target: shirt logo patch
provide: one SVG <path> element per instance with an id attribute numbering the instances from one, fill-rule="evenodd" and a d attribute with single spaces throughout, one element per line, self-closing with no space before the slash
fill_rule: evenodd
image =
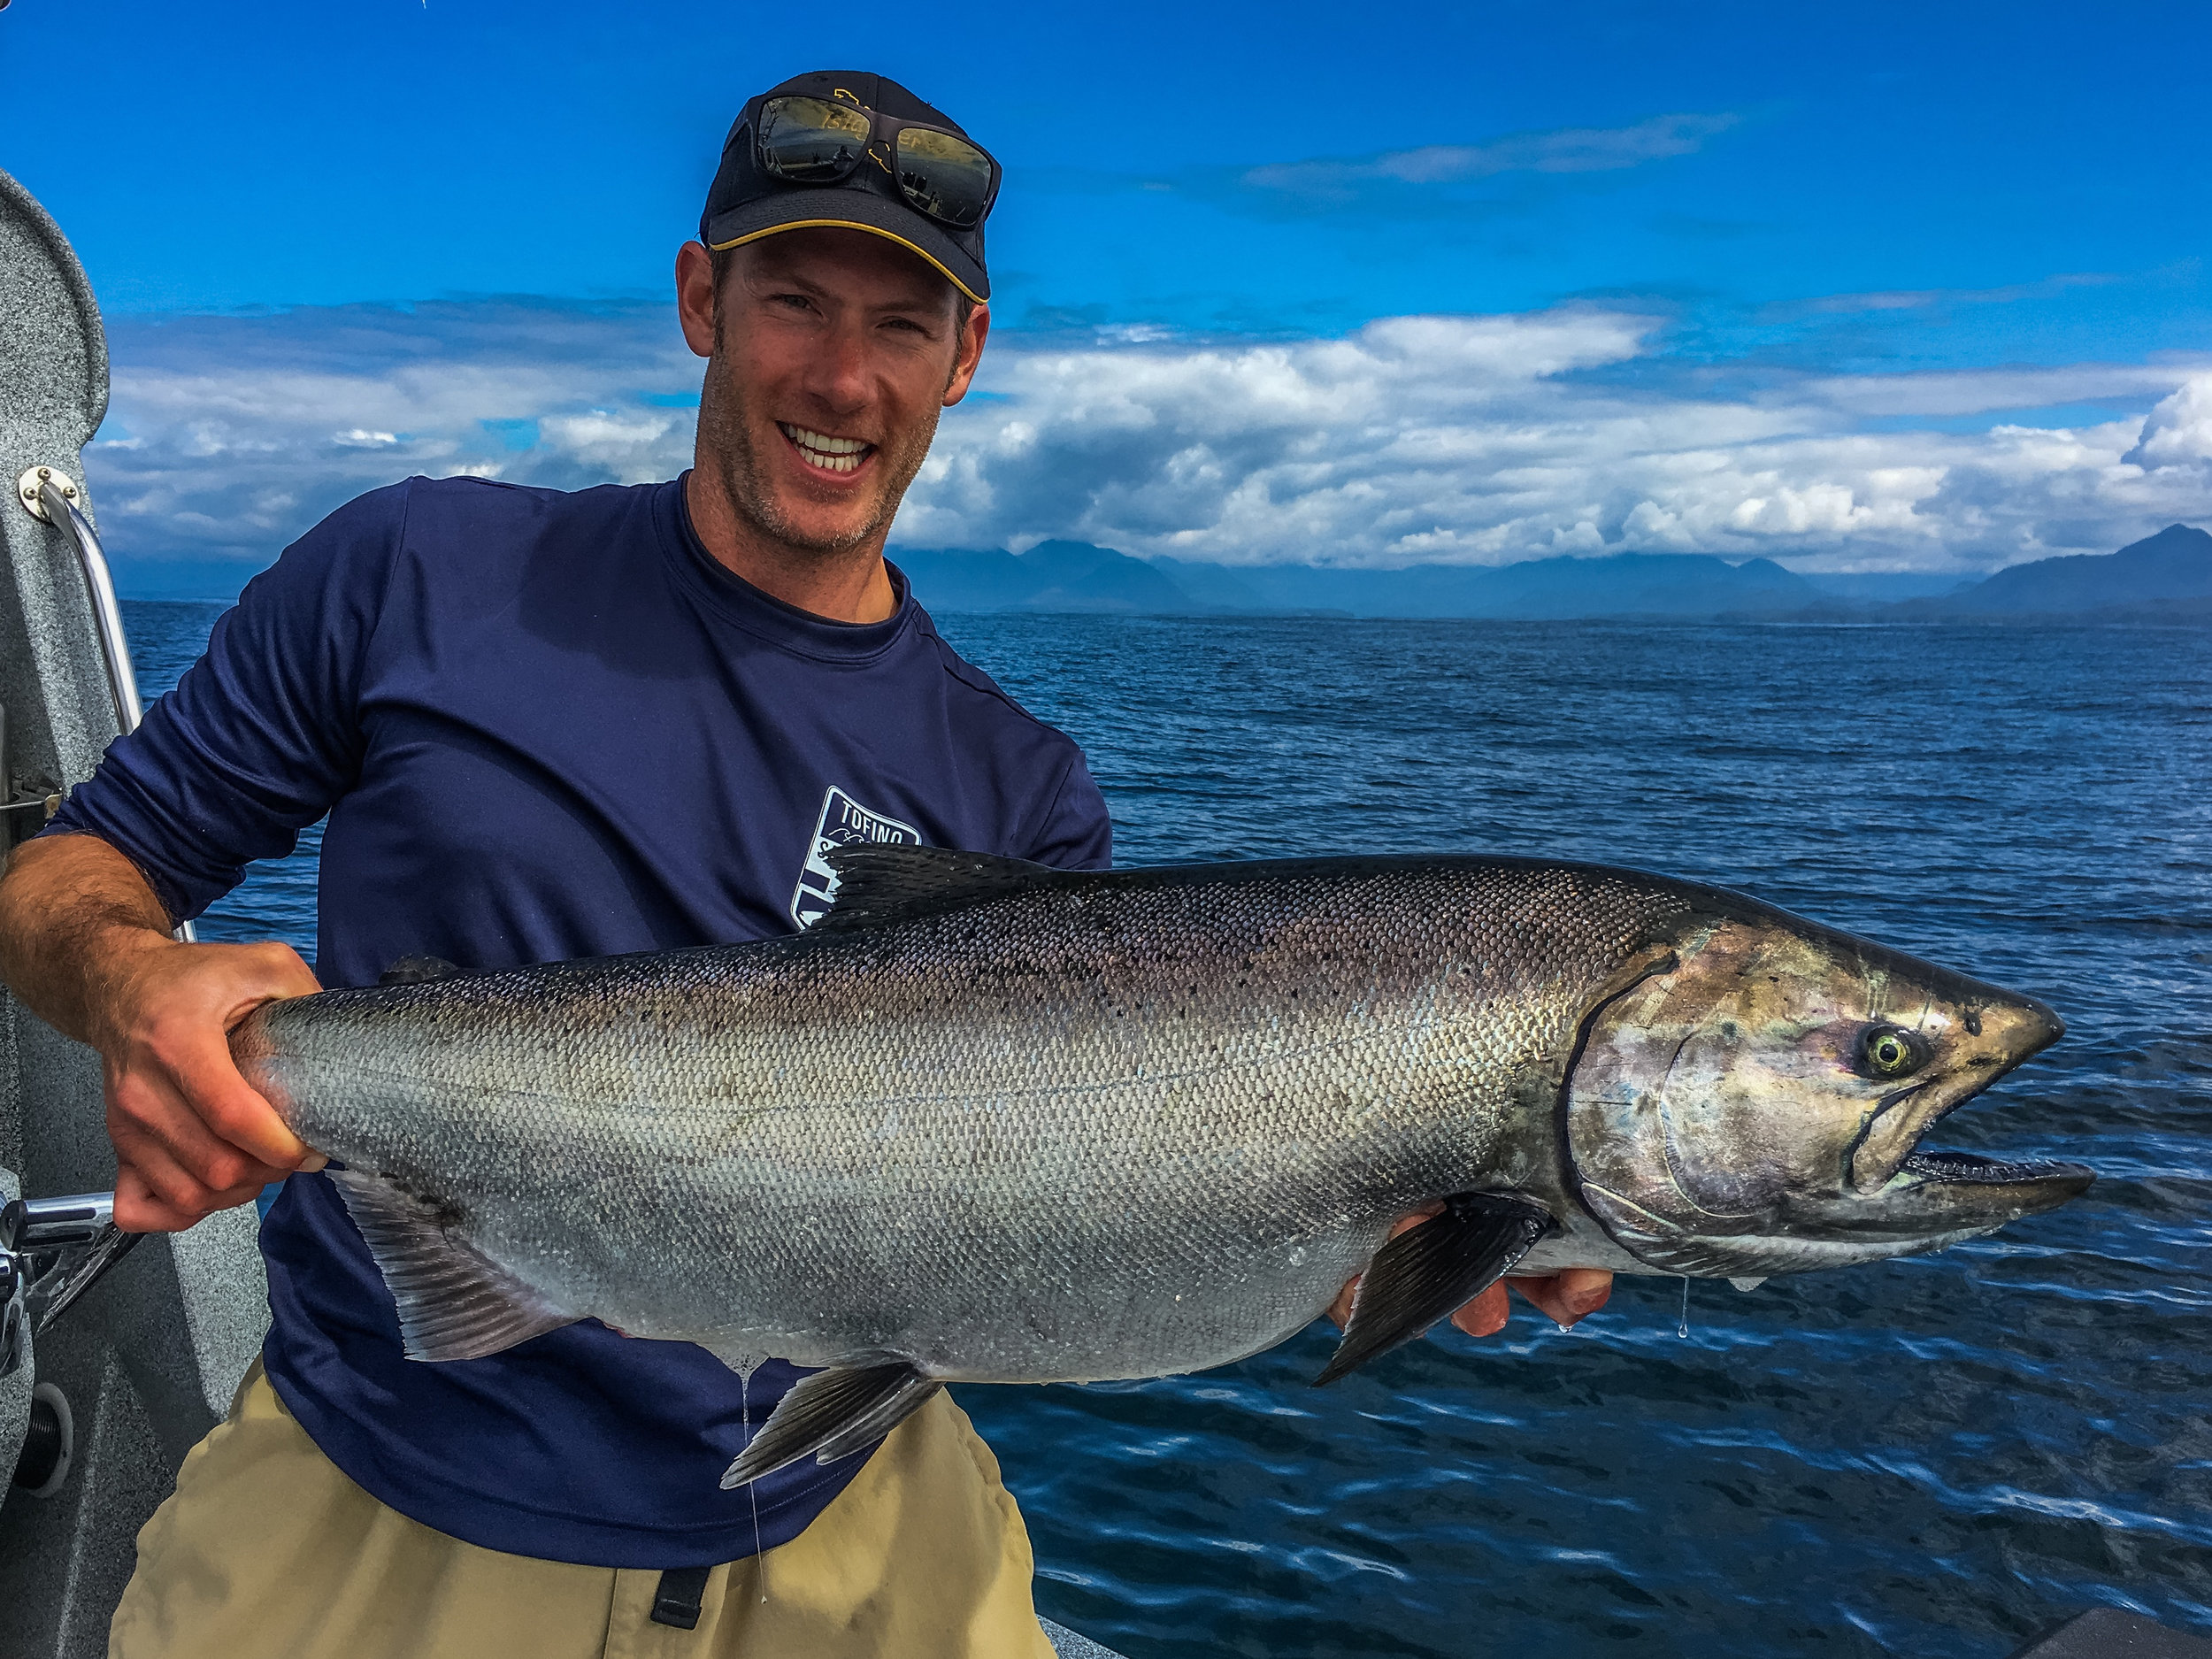
<path id="1" fill-rule="evenodd" d="M 828 911 L 833 901 L 837 879 L 826 856 L 839 847 L 858 843 L 924 845 L 924 836 L 910 826 L 863 806 L 841 787 L 833 786 L 826 789 L 810 848 L 788 909 L 795 922 L 803 931 Z"/>

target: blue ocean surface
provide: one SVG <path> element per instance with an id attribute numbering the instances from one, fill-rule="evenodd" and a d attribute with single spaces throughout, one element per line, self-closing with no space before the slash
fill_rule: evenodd
<path id="1" fill-rule="evenodd" d="M 2212 1363 L 2205 1342 L 2212 1203 L 2212 630 L 1823 627 L 951 616 L 946 634 L 1033 710 L 1082 741 L 1115 813 L 1122 863 L 1432 849 L 1553 855 L 1629 864 L 1724 884 L 2049 1001 L 2069 1023 L 2067 1040 L 1946 1124 L 1935 1143 L 1987 1155 L 2079 1158 L 2103 1176 L 2075 1205 L 1939 1255 L 1766 1283 L 1623 1279 L 1609 1308 L 1565 1334 L 1523 1304 L 1500 1337 L 1440 1336 L 1386 1356 L 1326 1392 L 1307 1386 L 1333 1345 L 1325 1325 L 1232 1369 L 1147 1384 L 956 1391 L 1002 1461 L 1035 1540 L 1041 1610 L 1142 1659 L 1307 1655 L 1999 1655 L 2075 1609 L 2110 1602 L 2212 1634 Z M 204 937 L 313 940 L 314 834 L 208 916 Z M 141 603 L 126 609 L 147 693 L 169 685 L 201 647 L 216 607 Z"/>

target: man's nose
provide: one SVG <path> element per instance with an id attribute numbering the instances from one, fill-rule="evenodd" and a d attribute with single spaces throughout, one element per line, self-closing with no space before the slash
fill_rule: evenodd
<path id="1" fill-rule="evenodd" d="M 860 330 L 840 327 L 831 330 L 810 363 L 805 388 L 826 408 L 848 414 L 856 412 L 870 402 L 873 378 L 869 370 L 864 335 Z"/>

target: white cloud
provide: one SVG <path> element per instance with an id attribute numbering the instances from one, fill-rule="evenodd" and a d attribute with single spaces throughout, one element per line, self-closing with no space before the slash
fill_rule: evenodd
<path id="1" fill-rule="evenodd" d="M 1070 342 L 995 335 L 977 398 L 950 413 L 894 534 L 907 545 L 1018 546 L 1064 535 L 1148 554 L 1240 562 L 1501 562 L 1562 551 L 1672 550 L 1793 557 L 1827 568 L 1977 569 L 2059 551 L 2108 550 L 2169 522 L 2212 517 L 2212 361 L 1761 380 L 1762 390 L 1724 396 L 1661 353 L 1650 319 L 1587 306 L 1507 317 L 1392 317 L 1340 338 L 1204 340 L 1135 329 Z M 96 502 L 110 541 L 126 555 L 264 559 L 346 496 L 412 472 L 490 476 L 565 488 L 671 476 L 688 461 L 698 370 L 662 309 L 486 303 L 118 323 L 111 423 L 89 457 Z M 2082 427 L 1998 424 L 1983 432 L 1910 429 L 1915 419 L 2089 402 L 2133 411 Z"/>
<path id="2" fill-rule="evenodd" d="M 1516 172 L 1561 173 L 1617 170 L 1697 151 L 1707 139 L 1736 125 L 1740 118 L 1732 114 L 1677 113 L 1660 116 L 1619 128 L 1571 128 L 1517 134 L 1481 145 L 1432 145 L 1355 160 L 1322 159 L 1259 166 L 1240 175 L 1244 185 L 1311 199 L 1341 197 L 1374 184 L 1419 186 L 1463 182 Z"/>
<path id="3" fill-rule="evenodd" d="M 1973 569 L 2082 547 L 2107 549 L 2172 519 L 2212 514 L 2206 480 L 2149 469 L 2128 455 L 2146 429 L 2140 414 L 2080 430 L 2000 426 L 1985 433 L 1862 430 L 1862 416 L 1901 408 L 2022 407 L 2049 402 L 2057 384 L 2154 398 L 2183 383 L 2212 387 L 2212 367 L 2110 368 L 1811 380 L 1751 398 L 1701 396 L 1660 387 L 1645 319 L 1575 309 L 1505 318 L 1401 318 L 1377 322 L 1345 339 L 1261 344 L 1090 345 L 1014 350 L 986 367 L 997 400 L 951 419 L 899 526 L 907 542 L 994 545 L 1047 534 L 1087 539 L 1135 552 L 1240 562 L 1501 562 L 1556 551 L 1642 549 L 1811 557 L 1838 565 Z"/>
<path id="4" fill-rule="evenodd" d="M 2212 463 L 2212 374 L 2194 377 L 2155 406 L 2142 427 L 2139 442 L 2124 458 L 2129 463 L 2151 469 Z"/>

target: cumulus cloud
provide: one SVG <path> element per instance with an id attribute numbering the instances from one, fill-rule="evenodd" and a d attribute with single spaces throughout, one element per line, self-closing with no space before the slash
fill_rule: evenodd
<path id="1" fill-rule="evenodd" d="M 2212 467 L 2212 375 L 2194 377 L 2154 408 L 2142 427 L 2139 442 L 2124 458 L 2127 463 L 2148 469 L 2188 466 Z"/>
<path id="2" fill-rule="evenodd" d="M 1504 562 L 1547 554 L 1635 549 L 1776 556 L 1814 568 L 1972 571 L 2057 551 L 2108 550 L 2171 521 L 2212 518 L 2212 361 L 1757 380 L 1755 392 L 1706 390 L 1733 382 L 1671 361 L 1655 319 L 1622 310 L 1573 306 L 1519 315 L 1386 318 L 1343 337 L 1258 341 L 1133 329 L 1076 338 L 995 335 L 977 396 L 949 414 L 894 534 L 905 545 L 1007 547 L 1070 536 L 1143 554 L 1248 563 Z M 465 473 L 567 488 L 671 476 L 688 461 L 698 370 L 662 305 L 595 308 L 488 300 L 397 311 L 373 307 L 118 324 L 114 413 L 88 458 L 102 525 L 123 553 L 262 560 L 346 496 L 411 472 Z M 2134 410 L 2085 427 L 1999 423 L 1980 431 L 1914 429 L 1927 416 L 2024 411 L 2088 400 Z"/>
<path id="3" fill-rule="evenodd" d="M 1142 553 L 1234 562 L 1502 562 L 1548 553 L 1636 549 L 1797 557 L 1832 568 L 1977 569 L 2063 550 L 2111 548 L 2171 520 L 2212 512 L 2204 477 L 2135 451 L 2147 429 L 2140 413 L 2084 429 L 1999 425 L 1981 433 L 1869 429 L 1870 419 L 1936 407 L 2031 408 L 2053 403 L 2053 371 L 1811 378 L 1745 397 L 1699 396 L 1658 369 L 1651 319 L 1601 310 L 1562 310 L 1513 317 L 1386 319 L 1346 338 L 1292 342 L 1063 346 L 1009 353 L 987 381 L 1002 398 L 950 423 L 900 525 L 906 541 L 1002 544 L 1018 537 L 1072 536 Z M 2066 385 L 2131 391 L 2181 423 L 2186 399 L 2212 386 L 2212 363 L 2075 370 Z"/>
<path id="4" fill-rule="evenodd" d="M 262 562 L 328 510 L 360 492 L 413 473 L 496 477 L 565 488 L 670 476 L 687 462 L 698 371 L 665 304 L 588 307 L 511 299 L 393 308 L 365 305 L 217 317 L 117 318 L 109 324 L 113 377 L 110 417 L 86 457 L 104 533 L 125 556 L 216 557 Z"/>

